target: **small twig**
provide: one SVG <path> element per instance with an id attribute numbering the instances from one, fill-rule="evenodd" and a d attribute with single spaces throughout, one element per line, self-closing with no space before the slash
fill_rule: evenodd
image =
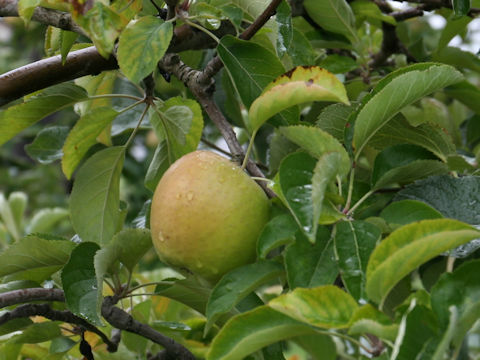
<path id="1" fill-rule="evenodd" d="M 144 337 L 164 347 L 169 356 L 165 358 L 181 360 L 195 360 L 195 357 L 191 354 L 189 350 L 174 340 L 163 335 L 147 325 L 137 321 L 134 318 L 124 311 L 114 306 L 118 299 L 114 297 L 106 297 L 103 302 L 102 307 L 102 315 L 110 324 L 119 329 L 134 333 Z"/>
<path id="2" fill-rule="evenodd" d="M 232 154 L 229 152 L 221 148 L 212 142 L 203 137 L 202 136 L 201 140 L 204 144 L 227 156 L 232 157 Z"/>
<path id="3" fill-rule="evenodd" d="M 176 8 L 179 1 L 180 0 L 165 0 L 165 2 L 167 5 L 167 15 L 166 20 L 168 20 L 173 19 L 176 15 Z"/>
<path id="4" fill-rule="evenodd" d="M 101 331 L 83 319 L 66 310 L 62 311 L 52 309 L 49 304 L 26 304 L 16 307 L 14 310 L 7 312 L 0 316 L 0 325 L 1 325 L 11 320 L 19 318 L 25 318 L 33 316 L 42 316 L 54 321 L 60 321 L 81 326 L 86 330 L 98 335 L 107 346 L 107 350 L 110 352 L 117 352 L 118 343 L 114 343 Z"/>

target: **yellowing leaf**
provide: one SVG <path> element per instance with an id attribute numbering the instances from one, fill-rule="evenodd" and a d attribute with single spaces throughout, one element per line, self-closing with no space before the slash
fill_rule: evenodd
<path id="1" fill-rule="evenodd" d="M 249 111 L 249 120 L 252 131 L 256 132 L 261 125 L 271 117 L 281 111 L 298 104 L 314 101 L 331 101 L 349 103 L 345 88 L 341 82 L 334 75 L 322 68 L 311 66 L 307 67 L 301 66 L 293 69 L 279 77 L 267 86 L 264 91 L 252 104 Z"/>

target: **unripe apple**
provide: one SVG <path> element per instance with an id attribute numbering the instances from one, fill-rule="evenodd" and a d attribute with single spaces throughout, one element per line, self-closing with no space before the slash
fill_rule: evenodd
<path id="1" fill-rule="evenodd" d="M 152 202 L 150 223 L 153 243 L 161 260 L 173 266 L 184 268 L 210 281 L 214 282 L 231 269 L 255 261 L 256 253 L 256 242 L 260 232 L 268 219 L 269 202 L 263 190 L 238 166 L 218 154 L 207 151 L 195 151 L 180 158 L 166 171 L 156 188 Z"/>

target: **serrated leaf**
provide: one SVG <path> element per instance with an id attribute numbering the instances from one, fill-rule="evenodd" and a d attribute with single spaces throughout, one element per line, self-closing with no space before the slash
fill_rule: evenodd
<path id="1" fill-rule="evenodd" d="M 318 128 L 299 125 L 297 126 L 280 127 L 280 133 L 318 159 L 322 157 L 326 153 L 338 153 L 340 157 L 338 160 L 339 174 L 343 176 L 347 174 L 350 169 L 350 159 L 345 149 L 336 139 L 326 132 Z"/>
<path id="2" fill-rule="evenodd" d="M 286 245 L 293 242 L 295 239 L 295 234 L 298 230 L 298 226 L 292 216 L 287 214 L 277 216 L 272 219 L 264 226 L 257 242 L 257 257 L 265 260 L 269 252 L 281 245 Z"/>
<path id="3" fill-rule="evenodd" d="M 101 291 L 97 287 L 97 282 L 94 265 L 94 258 L 95 254 L 100 248 L 96 243 L 90 242 L 85 242 L 78 245 L 72 252 L 69 261 L 64 267 L 61 274 L 62 284 L 64 291 L 66 304 L 69 310 L 93 324 L 98 325 L 102 325 L 99 314 L 100 306 L 101 305 L 98 301 L 98 292 Z"/>
<path id="4" fill-rule="evenodd" d="M 218 54 L 224 64 L 245 107 L 249 108 L 255 99 L 260 96 L 264 88 L 277 77 L 284 73 L 285 69 L 280 61 L 278 57 L 262 46 L 253 42 L 240 40 L 232 36 L 228 35 L 222 38 L 217 48 Z M 298 108 L 293 108 L 282 112 L 275 118 L 277 123 L 284 125 L 292 124 L 298 121 L 299 115 Z M 257 60 L 262 58 L 262 62 Z"/>
<path id="5" fill-rule="evenodd" d="M 349 143 L 349 137 L 353 130 L 353 144 L 356 154 L 357 159 L 363 148 L 381 127 L 383 126 L 404 107 L 433 92 L 460 81 L 463 79 L 463 75 L 450 66 L 446 65 L 431 63 L 420 63 L 400 69 L 390 74 L 381 80 L 369 95 L 365 96 L 357 111 L 349 119 L 350 127 L 347 133 L 347 143 Z"/>
<path id="6" fill-rule="evenodd" d="M 40 130 L 32 143 L 25 146 L 25 149 L 28 155 L 42 164 L 48 164 L 63 157 L 63 153 L 62 148 L 69 131 L 69 128 L 65 126 L 53 126 Z"/>
<path id="7" fill-rule="evenodd" d="M 24 103 L 14 105 L 0 112 L 0 145 L 9 140 L 23 130 L 49 115 L 57 111 L 72 105 L 79 101 L 87 99 L 87 95 L 84 89 L 73 84 L 69 83 L 64 83 L 48 88 L 26 99 Z"/>
<path id="8" fill-rule="evenodd" d="M 371 181 L 373 189 L 379 189 L 383 187 L 397 183 L 403 185 L 428 176 L 437 175 L 448 171 L 447 165 L 437 160 L 435 156 L 430 152 L 421 147 L 415 145 L 405 144 L 400 144 L 386 148 L 376 156 Z"/>
<path id="9" fill-rule="evenodd" d="M 238 302 L 261 285 L 279 276 L 283 273 L 283 266 L 277 262 L 269 261 L 260 261 L 255 263 L 246 265 L 235 269 L 224 275 L 221 279 L 215 286 L 209 298 L 206 309 L 207 322 L 205 326 L 204 334 L 206 334 L 220 316 L 231 311 Z"/>
<path id="10" fill-rule="evenodd" d="M 70 132 L 63 146 L 62 170 L 66 177 L 70 178 L 76 168 L 91 146 L 97 143 L 97 138 L 100 134 L 115 118 L 118 114 L 118 112 L 108 107 L 96 107 L 92 109 L 78 120 Z"/>
<path id="11" fill-rule="evenodd" d="M 108 58 L 113 51 L 116 39 L 126 25 L 128 21 L 102 2 L 95 1 L 90 9 L 84 14 L 73 12 L 75 22 L 81 26 L 87 33 L 94 44 L 98 51 L 103 57 Z"/>
<path id="12" fill-rule="evenodd" d="M 145 178 L 144 183 L 146 188 L 154 192 L 157 185 L 166 170 L 169 168 L 170 164 L 167 143 L 165 140 L 162 140 L 156 148 L 152 159 L 149 165 Z"/>
<path id="13" fill-rule="evenodd" d="M 437 210 L 444 216 L 448 218 L 452 218 L 474 225 L 480 224 L 480 177 L 474 176 L 466 176 L 455 178 L 448 175 L 440 175 L 421 180 L 409 185 L 397 193 L 394 200 L 405 200 L 405 199 L 422 201 Z"/>
<path id="14" fill-rule="evenodd" d="M 50 240 L 44 239 L 38 236 L 30 235 L 11 245 L 0 254 L 0 277 L 9 275 L 19 280 L 29 280 L 41 282 L 47 279 L 54 273 L 63 267 L 68 260 L 71 252 L 75 245 L 73 242 L 62 240 Z"/>
<path id="15" fill-rule="evenodd" d="M 348 333 L 352 335 L 371 334 L 383 339 L 394 341 L 397 335 L 398 329 L 398 325 L 392 322 L 388 316 L 378 310 L 370 304 L 366 304 L 356 310 L 351 318 Z"/>
<path id="16" fill-rule="evenodd" d="M 436 219 L 432 220 L 425 220 L 404 226 L 393 232 L 378 245 L 371 255 L 367 268 L 366 292 L 369 299 L 377 303 L 382 303 L 392 288 L 405 276 L 422 264 L 443 252 L 463 244 L 480 236 L 480 232 L 467 224 L 451 219 Z"/>
<path id="17" fill-rule="evenodd" d="M 118 62 L 121 70 L 129 80 L 138 84 L 141 80 L 154 71 L 158 63 L 164 55 L 169 45 L 173 35 L 173 27 L 171 22 L 165 22 L 157 17 L 151 16 L 144 16 L 138 20 L 130 23 L 122 33 L 120 37 L 117 55 Z"/>
<path id="18" fill-rule="evenodd" d="M 455 307 L 458 313 L 458 318 L 453 341 L 456 347 L 460 346 L 463 339 L 467 332 L 474 324 L 480 316 L 480 289 L 478 282 L 473 274 L 477 274 L 480 269 L 480 260 L 473 260 L 463 264 L 451 273 L 444 273 L 432 289 L 431 294 L 431 298 L 432 308 L 438 318 L 441 329 L 445 329 L 449 326 L 450 312 L 450 308 Z"/>
<path id="19" fill-rule="evenodd" d="M 332 74 L 325 70 L 318 67 L 310 66 L 299 66 L 277 78 L 271 83 L 267 85 L 263 92 L 251 105 L 249 111 L 249 121 L 252 131 L 255 132 L 270 118 L 274 115 L 294 105 L 315 101 L 329 101 L 342 102 L 349 105 L 348 98 L 343 84 Z"/>
<path id="20" fill-rule="evenodd" d="M 106 244 L 110 241 L 116 230 L 119 218 L 119 183 L 125 155 L 125 147 L 112 147 L 100 151 L 88 159 L 78 172 L 73 188 L 70 200 L 70 209 L 72 220 L 72 225 L 80 237 L 85 241 L 90 241 L 102 244 Z"/>
<path id="21" fill-rule="evenodd" d="M 298 288 L 289 293 L 280 296 L 270 301 L 268 305 L 274 309 L 297 320 L 308 324 L 314 326 L 331 329 L 332 328 L 339 329 L 348 327 L 349 322 L 354 312 L 358 307 L 356 301 L 348 294 L 339 288 L 333 285 L 326 285 L 308 289 Z"/>
<path id="22" fill-rule="evenodd" d="M 381 238 L 381 230 L 376 226 L 370 223 L 363 221 L 345 221 L 337 224 L 334 241 L 338 265 L 343 283 L 347 291 L 358 301 L 366 298 L 365 294 L 366 272 L 368 260 L 370 255 Z"/>
<path id="23" fill-rule="evenodd" d="M 278 312 L 267 306 L 260 306 L 251 311 L 240 314 L 231 319 L 221 330 L 214 339 L 206 358 L 208 360 L 240 360 L 244 358 L 248 355 L 268 345 L 278 341 L 294 337 L 314 333 L 314 330 L 309 326 Z"/>
<path id="24" fill-rule="evenodd" d="M 68 218 L 69 214 L 68 210 L 61 208 L 57 207 L 55 208 L 46 208 L 42 209 L 35 213 L 35 214 L 28 225 L 26 229 L 27 233 L 47 233 L 51 232 L 54 226 L 59 222 L 63 220 Z"/>
<path id="25" fill-rule="evenodd" d="M 381 128 L 369 142 L 368 144 L 373 147 L 381 150 L 387 147 L 404 143 L 420 146 L 431 152 L 444 162 L 446 162 L 448 156 L 456 152 L 456 148 L 452 140 L 452 137 L 445 133 L 444 129 L 435 124 L 429 123 L 424 123 L 415 127 L 409 124 L 403 115 L 399 114 Z"/>
<path id="26" fill-rule="evenodd" d="M 284 251 L 284 260 L 287 273 L 287 279 L 290 289 L 301 287 L 306 287 L 310 288 L 322 285 L 332 284 L 335 280 L 338 274 L 338 269 L 335 259 L 333 239 L 331 239 L 329 231 L 324 227 L 320 227 L 317 232 L 317 237 L 314 245 L 301 233 L 298 232 L 294 243 L 290 244 Z"/>
<path id="27" fill-rule="evenodd" d="M 445 93 L 450 96 L 459 101 L 474 111 L 475 113 L 480 114 L 480 91 L 477 86 L 474 85 L 467 81 L 464 81 L 457 84 L 452 85 L 445 89 Z"/>
<path id="28" fill-rule="evenodd" d="M 392 224 L 405 225 L 413 222 L 430 219 L 443 218 L 442 214 L 430 206 L 423 202 L 415 200 L 400 200 L 392 203 L 383 209 L 380 215 L 387 223 Z"/>
<path id="29" fill-rule="evenodd" d="M 325 30 L 341 34 L 345 36 L 354 42 L 358 41 L 358 38 L 355 27 L 355 18 L 351 8 L 345 0 L 324 0 L 320 1 L 312 0 L 305 0 L 303 6 L 312 19 Z"/>

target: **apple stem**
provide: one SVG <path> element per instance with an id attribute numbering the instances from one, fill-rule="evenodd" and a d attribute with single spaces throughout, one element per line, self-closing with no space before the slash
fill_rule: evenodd
<path id="1" fill-rule="evenodd" d="M 256 135 L 256 131 L 254 131 L 251 136 L 249 144 L 246 151 L 245 156 L 243 160 L 242 166 L 242 170 L 245 170 L 248 162 L 251 151 L 253 147 L 254 139 Z"/>

